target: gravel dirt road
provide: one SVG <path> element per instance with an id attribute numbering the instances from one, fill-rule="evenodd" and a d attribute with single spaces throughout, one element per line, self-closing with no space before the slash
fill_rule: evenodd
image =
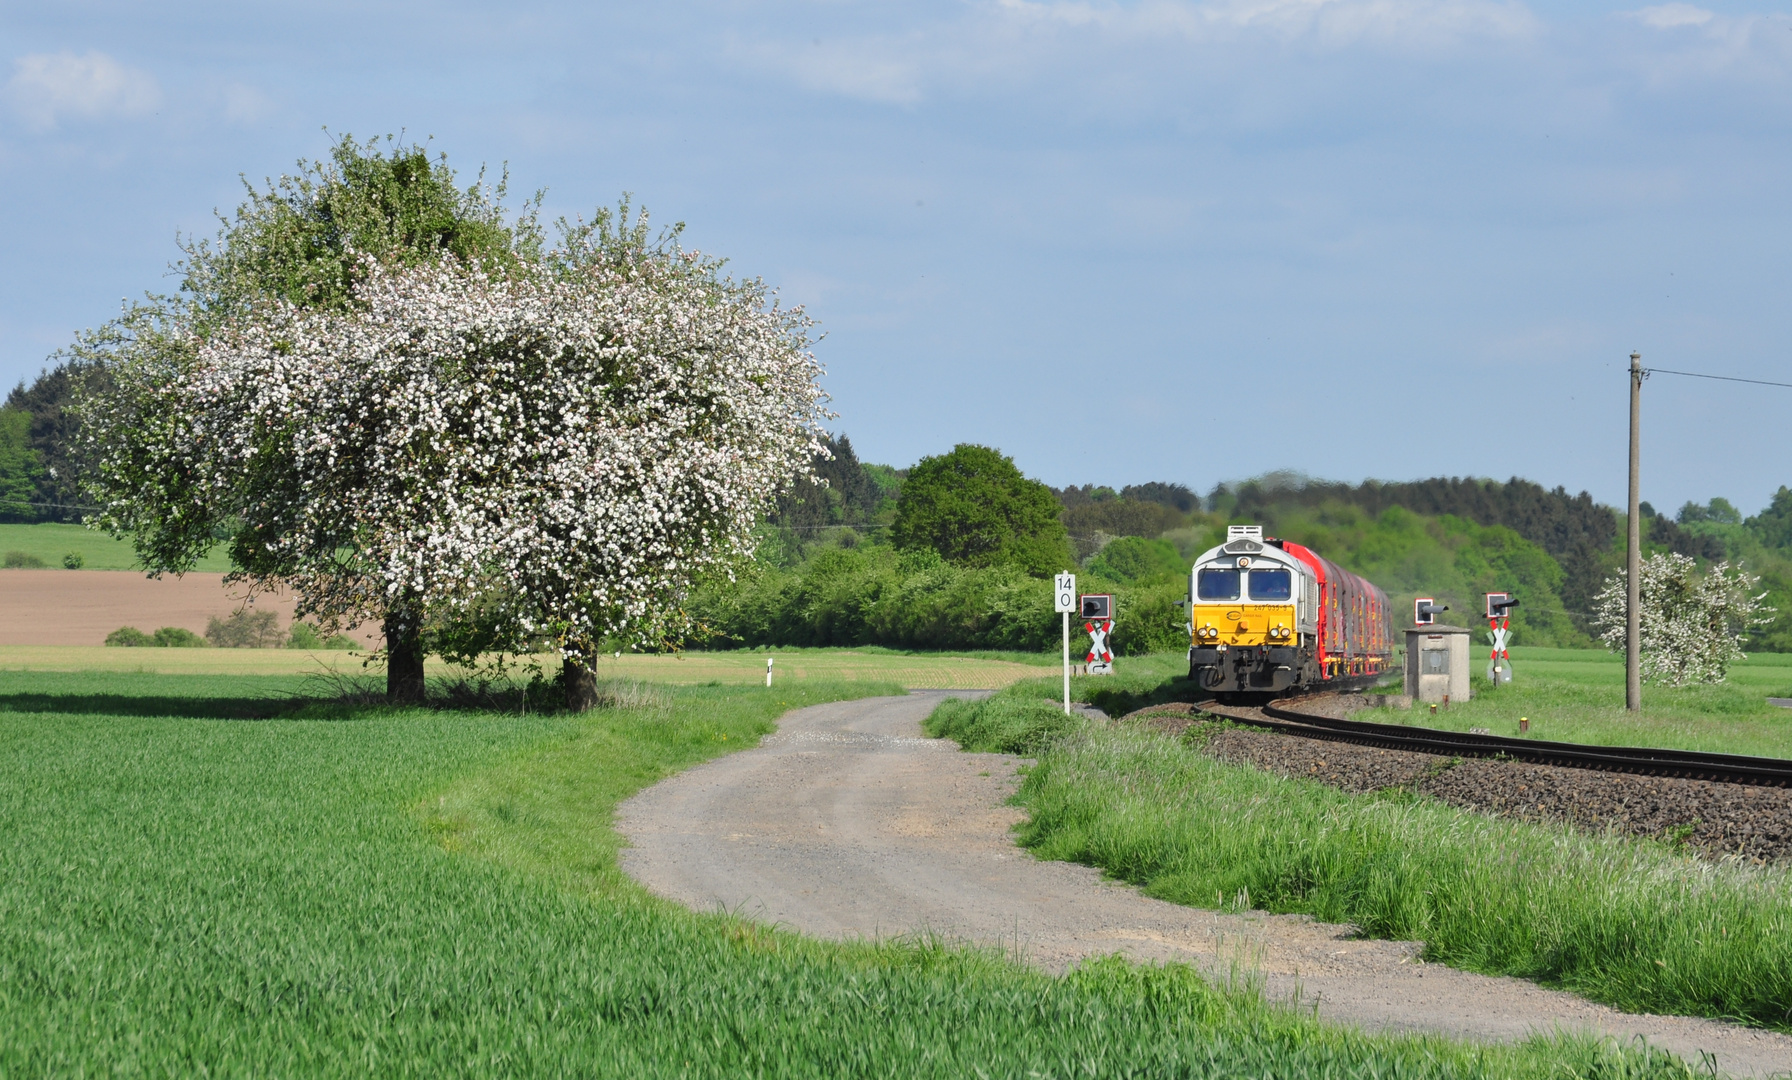
<path id="1" fill-rule="evenodd" d="M 1646 1039 L 1698 1063 L 1700 1051 L 1715 1054 L 1719 1070 L 1746 1077 L 1792 1071 L 1792 1037 L 1696 1019 L 1629 1015 L 1516 979 L 1479 976 L 1417 961 L 1417 943 L 1354 940 L 1351 928 L 1262 913 L 1224 914 L 1151 900 L 1087 867 L 1037 861 L 1013 844 L 1009 831 L 1023 813 L 1005 804 L 1017 784 L 1018 757 L 962 753 L 950 742 L 923 738 L 919 724 L 946 692 L 820 705 L 792 712 L 760 747 L 719 759 L 659 783 L 623 804 L 617 825 L 630 842 L 622 865 L 651 891 L 701 910 L 725 909 L 826 939 L 889 937 L 921 931 L 1008 948 L 1048 970 L 1059 972 L 1085 958 L 1117 952 L 1141 961 L 1188 961 L 1217 976 L 1254 968 L 1272 998 L 1297 998 L 1325 1019 L 1376 1030 L 1432 1032 L 1482 1040 L 1515 1039 L 1557 1026 Z"/>

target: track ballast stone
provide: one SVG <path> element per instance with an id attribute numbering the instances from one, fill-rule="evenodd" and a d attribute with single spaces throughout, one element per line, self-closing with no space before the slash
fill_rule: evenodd
<path id="1" fill-rule="evenodd" d="M 1587 832 L 1610 830 L 1667 843 L 1707 857 L 1735 856 L 1759 863 L 1792 858 L 1792 789 L 1615 773 L 1492 759 L 1463 759 L 1302 738 L 1278 732 L 1220 724 L 1200 714 L 1196 706 L 1174 705 L 1146 709 L 1126 717 L 1187 738 L 1219 760 L 1250 765 L 1285 776 L 1310 778 L 1355 794 L 1406 788 L 1461 808 L 1529 820 L 1571 824 Z"/>

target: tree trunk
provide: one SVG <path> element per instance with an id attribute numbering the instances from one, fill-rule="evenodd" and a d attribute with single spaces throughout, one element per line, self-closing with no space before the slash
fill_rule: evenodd
<path id="1" fill-rule="evenodd" d="M 575 712 L 587 711 L 597 705 L 597 688 L 595 672 L 567 657 L 563 662 L 559 678 L 565 697 L 566 708 Z"/>
<path id="2" fill-rule="evenodd" d="M 387 700 L 391 705 L 421 704 L 425 700 L 424 657 L 418 620 L 408 613 L 394 612 L 387 615 L 384 623 L 388 668 Z"/>

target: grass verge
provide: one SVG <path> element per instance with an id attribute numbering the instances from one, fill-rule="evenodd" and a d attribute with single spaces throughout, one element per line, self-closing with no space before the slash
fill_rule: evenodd
<path id="1" fill-rule="evenodd" d="M 1474 698 L 1432 715 L 1419 709 L 1368 714 L 1361 718 L 1455 730 L 1482 727 L 1496 734 L 1518 737 L 1520 717 L 1530 720 L 1528 738 L 1605 745 L 1653 746 L 1792 759 L 1792 710 L 1769 705 L 1768 697 L 1792 697 L 1792 654 L 1754 654 L 1732 668 L 1725 683 L 1682 687 L 1645 686 L 1641 715 L 1624 711 L 1624 659 L 1605 650 L 1512 649 L 1517 681 L 1496 689 L 1477 677 Z M 1485 659 L 1475 660 L 1477 676 Z"/>
<path id="2" fill-rule="evenodd" d="M 1792 875 L 1785 869 L 1709 863 L 1678 856 L 1659 845 L 1473 814 L 1400 792 L 1355 797 L 1318 784 L 1215 761 L 1193 747 L 1131 728 L 1065 722 L 1037 701 L 1048 686 L 1024 684 L 979 703 L 947 703 L 929 720 L 929 733 L 956 738 L 969 749 L 1015 751 L 1031 745 L 1040 756 L 1015 797 L 1031 813 L 1020 840 L 1040 857 L 1092 864 L 1163 899 L 1203 907 L 1249 906 L 1356 924 L 1373 937 L 1423 940 L 1426 958 L 1468 970 L 1524 977 L 1632 1011 L 1709 1016 L 1792 1030 Z"/>
<path id="3" fill-rule="evenodd" d="M 189 714 L 244 695 L 244 685 L 219 676 L 181 690 L 172 677 L 126 676 L 104 688 L 121 699 L 150 688 L 171 704 L 133 714 L 82 712 L 87 685 L 30 685 L 14 674 L 9 689 L 50 699 L 35 711 L 0 711 L 0 716 L 0 1075 L 427 1076 L 1114 1076 L 1689 1077 L 1683 1065 L 1663 1056 L 1566 1037 L 1484 1048 L 1429 1038 L 1362 1036 L 1266 1006 L 1251 992 L 1215 989 L 1185 968 L 1096 962 L 1061 980 L 1018 967 L 995 954 L 920 940 L 834 946 L 653 900 L 617 871 L 611 816 L 617 800 L 678 769 L 756 740 L 785 708 L 891 690 L 887 685 L 807 682 L 786 687 L 656 687 L 617 696 L 627 705 L 579 716 L 326 708 L 287 719 L 248 721 Z"/>
<path id="4" fill-rule="evenodd" d="M 684 684 L 764 685 L 767 655 L 773 658 L 776 685 L 806 680 L 887 682 L 911 688 L 992 689 L 1039 675 L 1039 666 L 1019 662 L 1013 654 L 938 654 L 816 649 L 767 652 L 687 652 L 675 654 L 625 654 L 618 658 L 599 658 L 598 671 L 601 677 Z M 133 672 L 179 675 L 297 675 L 331 673 L 384 677 L 384 662 L 367 665 L 364 653 L 278 649 L 187 649 L 80 646 L 0 645 L 0 671 Z M 469 674 L 431 657 L 426 666 L 431 678 L 452 678 Z M 544 656 L 538 662 L 550 676 L 558 667 L 558 657 Z"/>

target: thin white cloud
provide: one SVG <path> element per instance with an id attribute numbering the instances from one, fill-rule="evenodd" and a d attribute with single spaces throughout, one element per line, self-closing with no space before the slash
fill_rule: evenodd
<path id="1" fill-rule="evenodd" d="M 19 116 L 35 130 L 51 130 L 67 119 L 90 120 L 139 116 L 150 112 L 160 103 L 160 91 L 153 77 L 141 70 L 126 67 L 104 53 L 93 51 L 80 55 L 65 51 L 52 54 L 29 54 L 16 60 L 14 74 L 5 86 L 5 98 Z"/>
<path id="2" fill-rule="evenodd" d="M 1132 36 L 1171 36 L 1190 41 L 1209 41 L 1253 33 L 1285 39 L 1310 38 L 1336 47 L 1361 42 L 1429 46 L 1474 37 L 1518 37 L 1532 34 L 1539 26 L 1534 14 L 1519 0 L 1216 0 L 1206 3 L 1155 0 L 1132 6 L 1085 3 L 1080 0 L 995 0 L 998 9 L 1011 17 L 1119 32 Z"/>
<path id="3" fill-rule="evenodd" d="M 892 104 L 911 104 L 920 98 L 922 69 L 913 56 L 913 51 L 902 43 L 874 41 L 840 41 L 779 48 L 764 56 L 776 66 L 784 67 L 806 88 L 871 101 Z"/>
<path id="4" fill-rule="evenodd" d="M 1715 18 L 1715 13 L 1686 3 L 1671 3 L 1645 8 L 1633 13 L 1634 17 L 1646 25 L 1658 29 L 1705 26 Z"/>
<path id="5" fill-rule="evenodd" d="M 224 119 L 234 123 L 247 125 L 256 123 L 272 110 L 272 102 L 259 89 L 246 84 L 233 82 L 223 87 Z"/>
<path id="6" fill-rule="evenodd" d="M 1670 85 L 1689 79 L 1725 78 L 1785 86 L 1792 77 L 1792 21 L 1782 14 L 1758 15 L 1724 15 L 1686 3 L 1676 2 L 1623 13 L 1624 17 L 1660 33 L 1659 44 L 1651 48 L 1646 58 L 1646 79 L 1653 85 Z"/>
<path id="7" fill-rule="evenodd" d="M 1124 83 L 1139 79 L 1138 63 L 1179 66 L 1187 59 L 1162 52 L 1257 44 L 1271 49 L 1294 48 L 1340 51 L 1360 47 L 1430 55 L 1472 40 L 1512 40 L 1536 36 L 1542 25 L 1521 0 L 1148 0 L 1127 5 L 1079 0 L 979 0 L 954 18 L 904 33 L 793 41 L 737 43 L 732 51 L 752 66 L 778 72 L 808 89 L 876 102 L 910 105 L 944 86 L 1023 80 L 1042 74 L 1103 67 Z"/>

